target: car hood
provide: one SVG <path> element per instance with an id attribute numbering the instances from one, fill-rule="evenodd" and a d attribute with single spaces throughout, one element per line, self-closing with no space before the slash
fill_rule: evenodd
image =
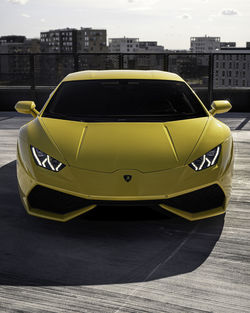
<path id="1" fill-rule="evenodd" d="M 86 123 L 66 120 L 47 118 L 39 118 L 42 127 L 48 138 L 55 148 L 60 151 L 64 158 L 70 166 L 94 171 L 107 172 L 112 172 L 123 169 L 132 169 L 144 172 L 160 171 L 184 165 L 187 160 L 190 156 L 203 132 L 209 118 L 204 116 L 203 118 L 188 119 L 163 123 L 142 122 L 134 123 Z"/>

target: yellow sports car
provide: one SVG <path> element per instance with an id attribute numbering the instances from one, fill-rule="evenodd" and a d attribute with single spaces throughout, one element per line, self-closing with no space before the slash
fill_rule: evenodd
<path id="1" fill-rule="evenodd" d="M 233 162 L 233 142 L 229 128 L 214 117 L 215 114 L 229 111 L 232 105 L 227 101 L 214 101 L 209 112 L 194 92 L 182 78 L 175 74 L 161 71 L 144 71 L 116 70 L 114 71 L 83 71 L 67 75 L 52 93 L 40 112 L 36 111 L 34 101 L 19 101 L 15 107 L 18 112 L 32 114 L 34 119 L 20 129 L 17 148 L 17 174 L 21 199 L 27 212 L 32 215 L 59 221 L 67 221 L 98 206 L 116 205 L 118 210 L 121 205 L 158 206 L 191 221 L 214 216 L 224 213 L 230 199 Z"/>

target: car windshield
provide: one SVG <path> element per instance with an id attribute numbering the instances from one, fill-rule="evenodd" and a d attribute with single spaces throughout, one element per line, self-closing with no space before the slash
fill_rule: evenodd
<path id="1" fill-rule="evenodd" d="M 195 95 L 191 90 L 184 82 L 163 80 L 131 79 L 108 79 L 106 80 L 87 80 L 63 82 L 52 97 L 45 110 L 42 116 L 62 119 L 77 120 L 89 122 L 110 121 L 163 121 L 175 120 L 207 116 L 203 107 Z"/>

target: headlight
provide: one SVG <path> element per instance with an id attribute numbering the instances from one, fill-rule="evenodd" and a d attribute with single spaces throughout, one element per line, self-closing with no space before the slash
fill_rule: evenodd
<path id="1" fill-rule="evenodd" d="M 221 147 L 220 145 L 215 148 L 211 150 L 202 156 L 191 163 L 189 165 L 193 170 L 198 171 L 208 168 L 216 164 L 220 153 Z"/>
<path id="2" fill-rule="evenodd" d="M 32 146 L 31 147 L 32 155 L 33 155 L 35 162 L 37 165 L 47 169 L 50 170 L 57 172 L 61 170 L 65 167 L 65 165 L 52 157 L 43 152 L 36 148 Z"/>

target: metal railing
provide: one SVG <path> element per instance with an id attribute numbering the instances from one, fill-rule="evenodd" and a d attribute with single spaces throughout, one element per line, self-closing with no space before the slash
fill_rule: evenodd
<path id="1" fill-rule="evenodd" d="M 16 54 L 0 54 L 0 87 L 3 88 L 12 86 L 27 88 L 31 90 L 35 90 L 45 86 L 49 87 L 56 86 L 63 77 L 72 72 L 82 70 L 128 69 L 153 70 L 160 70 L 174 72 L 178 74 L 182 77 L 196 90 L 202 90 L 206 93 L 206 97 L 210 104 L 214 97 L 214 90 L 220 88 L 225 88 L 232 89 L 237 87 L 224 85 L 219 81 L 223 81 L 221 77 L 223 73 L 231 71 L 232 80 L 236 81 L 235 75 L 236 71 L 235 67 L 238 63 L 238 72 L 245 73 L 245 87 L 250 86 L 250 53 L 246 54 L 238 53 L 213 53 L 209 54 L 199 53 L 131 53 L 126 54 L 116 53 L 47 53 L 25 54 L 20 53 Z M 241 64 L 246 64 L 244 72 Z"/>

